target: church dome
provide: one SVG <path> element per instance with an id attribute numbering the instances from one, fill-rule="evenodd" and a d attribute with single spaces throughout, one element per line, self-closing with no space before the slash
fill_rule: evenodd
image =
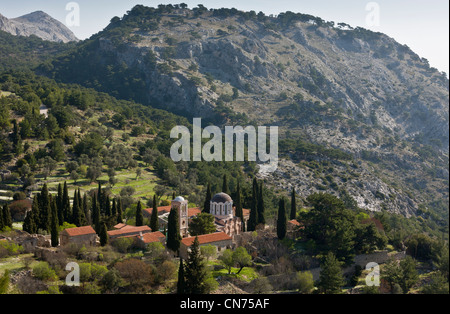
<path id="1" fill-rule="evenodd" d="M 212 198 L 211 202 L 216 203 L 231 203 L 232 201 L 231 197 L 228 194 L 224 193 L 218 193 Z"/>
<path id="2" fill-rule="evenodd" d="M 177 197 L 172 201 L 177 202 L 181 203 L 185 201 L 185 199 L 181 196 L 179 196 Z"/>

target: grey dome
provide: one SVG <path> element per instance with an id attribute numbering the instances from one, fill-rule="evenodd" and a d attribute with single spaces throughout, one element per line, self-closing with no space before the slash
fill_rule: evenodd
<path id="1" fill-rule="evenodd" d="M 181 203 L 185 201 L 185 199 L 181 196 L 176 197 L 173 201 L 173 202 L 177 202 Z"/>
<path id="2" fill-rule="evenodd" d="M 228 194 L 224 193 L 218 193 L 212 198 L 211 202 L 216 203 L 231 203 L 232 201 L 232 199 Z"/>

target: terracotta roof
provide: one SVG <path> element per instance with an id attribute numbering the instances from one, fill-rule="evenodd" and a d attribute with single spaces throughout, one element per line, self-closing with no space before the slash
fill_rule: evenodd
<path id="1" fill-rule="evenodd" d="M 78 236 L 90 234 L 96 234 L 95 230 L 90 226 L 82 226 L 84 227 L 70 228 L 63 230 L 64 233 L 64 231 L 70 236 Z"/>
<path id="2" fill-rule="evenodd" d="M 128 225 L 118 230 L 114 230 L 110 231 L 107 232 L 109 236 L 119 236 L 123 234 L 123 235 L 131 233 L 137 233 L 145 231 L 146 232 L 151 232 L 151 228 L 148 226 L 139 226 L 141 227 L 131 226 Z"/>
<path id="3" fill-rule="evenodd" d="M 166 239 L 165 238 L 164 234 L 158 231 L 157 232 L 147 233 L 142 235 L 143 239 L 141 240 L 146 244 L 154 242 L 158 242 L 162 239 Z"/>
<path id="4" fill-rule="evenodd" d="M 189 217 L 196 216 L 200 214 L 202 212 L 200 208 L 196 207 L 197 208 L 189 208 L 188 211 L 188 215 Z"/>
<path id="5" fill-rule="evenodd" d="M 215 233 L 204 235 L 202 235 L 198 236 L 198 238 L 200 245 L 210 243 L 221 241 L 232 240 L 232 238 L 228 235 L 223 232 L 217 232 L 219 233 Z M 189 237 L 188 238 L 184 238 L 181 242 L 186 246 L 191 246 L 194 242 L 196 237 Z"/>
<path id="6" fill-rule="evenodd" d="M 121 229 L 126 226 L 127 226 L 127 224 L 121 223 L 118 224 L 113 227 L 116 229 Z"/>
<path id="7" fill-rule="evenodd" d="M 165 206 L 157 207 L 158 215 L 158 216 L 167 213 L 169 213 L 172 207 L 171 205 L 169 206 Z M 150 216 L 152 214 L 153 210 L 153 208 L 147 208 L 143 210 Z"/>

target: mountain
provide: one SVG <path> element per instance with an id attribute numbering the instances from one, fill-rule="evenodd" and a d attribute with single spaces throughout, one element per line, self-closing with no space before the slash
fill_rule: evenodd
<path id="1" fill-rule="evenodd" d="M 55 42 L 61 42 L 66 43 L 72 41 L 78 41 L 75 35 L 63 24 L 42 11 L 38 11 L 13 19 L 9 19 L 0 14 L 0 30 L 4 31 L 16 36 L 23 36 L 27 37 L 34 35 L 44 40 Z"/>
<path id="2" fill-rule="evenodd" d="M 301 197 L 322 191 L 348 198 L 359 207 L 374 211 L 386 210 L 408 216 L 420 214 L 431 210 L 443 219 L 448 214 L 449 82 L 444 74 L 429 66 L 428 61 L 386 35 L 340 23 L 328 22 L 310 15 L 287 12 L 275 17 L 232 9 L 209 10 L 201 6 L 192 10 L 162 5 L 157 8 L 136 6 L 122 18 L 115 17 L 106 29 L 80 44 L 69 52 L 41 66 L 37 71 L 63 82 L 78 83 L 126 99 L 161 108 L 190 117 L 201 117 L 218 125 L 235 124 L 276 125 L 280 127 L 280 149 L 283 159 L 277 172 L 264 180 L 284 191 L 295 186 Z"/>

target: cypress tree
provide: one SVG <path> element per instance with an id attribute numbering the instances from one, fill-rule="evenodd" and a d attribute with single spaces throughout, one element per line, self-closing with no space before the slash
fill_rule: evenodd
<path id="1" fill-rule="evenodd" d="M 188 258 L 186 262 L 185 271 L 185 294 L 206 294 L 207 290 L 206 280 L 208 276 L 206 265 L 200 253 L 200 249 L 198 237 L 196 237 L 190 250 Z"/>
<path id="2" fill-rule="evenodd" d="M 3 208 L 0 212 L 0 231 L 1 231 L 5 228 L 3 214 Z M 25 228 L 24 230 L 26 231 Z M 25 223 L 24 224 L 25 226 Z"/>
<path id="3" fill-rule="evenodd" d="M 71 212 L 70 200 L 68 192 L 67 182 L 64 182 L 63 191 L 63 195 L 62 202 L 64 217 L 62 222 L 59 222 L 62 224 L 64 221 L 71 222 L 72 215 Z"/>
<path id="4" fill-rule="evenodd" d="M 101 246 L 105 246 L 109 241 L 107 230 L 106 224 L 104 223 L 103 223 L 100 228 L 100 231 L 99 235 L 100 239 L 100 244 Z"/>
<path id="5" fill-rule="evenodd" d="M 245 223 L 243 215 L 243 210 L 242 205 L 241 194 L 240 183 L 238 180 L 237 187 L 236 195 L 235 212 L 235 216 L 239 217 L 241 220 L 242 226 L 242 230 L 244 233 L 245 229 Z"/>
<path id="6" fill-rule="evenodd" d="M 224 174 L 223 179 L 223 181 L 222 192 L 226 194 L 230 194 L 228 185 L 227 176 L 228 175 Z"/>
<path id="7" fill-rule="evenodd" d="M 279 206 L 277 224 L 277 235 L 279 240 L 283 240 L 285 238 L 287 230 L 287 222 L 285 208 L 285 201 L 282 197 L 279 201 Z"/>
<path id="8" fill-rule="evenodd" d="M 265 209 L 263 197 L 263 183 L 261 182 L 259 189 L 257 204 L 258 218 L 258 224 L 266 225 L 265 224 L 265 220 L 264 213 Z"/>
<path id="9" fill-rule="evenodd" d="M 84 225 L 91 225 L 92 221 L 91 220 L 90 213 L 88 205 L 88 199 L 86 193 L 84 193 L 82 201 L 82 210 L 84 214 L 84 220 L 85 218 Z"/>
<path id="10" fill-rule="evenodd" d="M 296 219 L 296 213 L 297 209 L 296 200 L 296 195 L 295 188 L 292 189 L 291 200 L 291 204 L 290 219 L 292 220 Z"/>
<path id="11" fill-rule="evenodd" d="M 95 231 L 98 233 L 100 232 L 100 210 L 98 204 L 98 200 L 96 195 L 94 195 L 92 202 L 92 206 L 91 210 L 92 214 L 92 222 L 94 226 Z"/>
<path id="12" fill-rule="evenodd" d="M 115 197 L 112 202 L 111 213 L 112 216 L 115 216 L 117 213 L 117 203 Z"/>
<path id="13" fill-rule="evenodd" d="M 153 232 L 155 232 L 159 230 L 159 222 L 157 206 L 156 199 L 156 195 L 154 195 L 153 198 L 153 207 L 151 216 L 150 221 L 150 228 L 151 228 Z"/>
<path id="14" fill-rule="evenodd" d="M 77 226 L 78 227 L 80 227 L 82 225 L 81 212 L 79 201 L 78 193 L 75 189 L 74 196 L 72 211 L 72 217 L 71 222 Z"/>
<path id="15" fill-rule="evenodd" d="M 185 276 L 184 271 L 183 260 L 184 259 L 180 258 L 180 262 L 178 274 L 177 290 L 177 294 L 185 294 Z"/>
<path id="16" fill-rule="evenodd" d="M 41 189 L 39 206 L 40 208 L 39 214 L 40 212 L 40 214 L 38 227 L 43 230 L 48 231 L 49 231 L 51 221 L 50 220 L 51 210 L 51 206 L 50 201 L 51 201 L 46 182 Z"/>
<path id="17" fill-rule="evenodd" d="M 7 227 L 12 228 L 12 222 L 11 213 L 8 204 L 4 204 L 3 209 L 3 223 L 4 227 Z"/>
<path id="18" fill-rule="evenodd" d="M 180 247 L 181 237 L 179 230 L 179 222 L 178 211 L 176 208 L 172 208 L 169 215 L 168 220 L 167 241 L 167 248 L 177 253 L 178 253 Z"/>
<path id="19" fill-rule="evenodd" d="M 136 220 L 135 225 L 138 226 L 143 226 L 143 222 L 142 205 L 140 200 L 137 205 L 136 214 Z"/>
<path id="20" fill-rule="evenodd" d="M 106 217 L 110 217 L 111 215 L 111 204 L 109 195 L 105 197 L 104 198 L 104 212 Z"/>
<path id="21" fill-rule="evenodd" d="M 117 221 L 116 221 L 119 225 L 119 223 L 123 223 L 122 210 L 122 204 L 121 199 L 118 199 L 117 204 Z"/>
<path id="22" fill-rule="evenodd" d="M 57 204 L 57 208 L 58 220 L 61 226 L 63 224 L 64 220 L 64 216 L 63 189 L 63 188 L 60 182 L 58 185 L 58 192 L 56 200 Z"/>
<path id="23" fill-rule="evenodd" d="M 39 205 L 37 196 L 36 195 L 33 199 L 32 204 L 32 209 L 26 215 L 23 226 L 23 230 L 31 234 L 33 234 L 37 233 L 36 217 L 39 217 Z"/>
<path id="24" fill-rule="evenodd" d="M 59 236 L 58 227 L 59 223 L 58 220 L 58 216 L 57 203 L 55 198 L 51 203 L 51 225 L 50 229 L 51 235 L 51 243 L 52 247 L 58 247 L 59 243 Z"/>
<path id="25" fill-rule="evenodd" d="M 211 185 L 208 183 L 206 194 L 206 195 L 203 208 L 203 213 L 210 213 L 210 204 L 212 196 L 211 189 Z"/>
<path id="26" fill-rule="evenodd" d="M 253 187 L 252 198 L 250 214 L 249 219 L 247 226 L 247 231 L 255 231 L 258 221 L 257 203 L 258 191 L 258 186 L 256 178 L 254 178 L 253 183 Z"/>

